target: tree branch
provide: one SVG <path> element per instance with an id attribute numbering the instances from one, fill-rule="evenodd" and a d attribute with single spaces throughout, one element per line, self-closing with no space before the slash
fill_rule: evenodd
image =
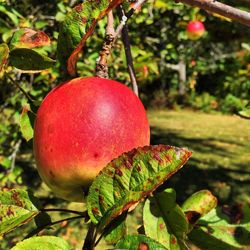
<path id="1" fill-rule="evenodd" d="M 21 140 L 17 140 L 19 141 L 15 144 L 14 149 L 12 153 L 9 157 L 10 161 L 11 159 L 11 164 L 10 169 L 7 170 L 7 174 L 11 173 L 14 169 L 15 167 L 16 157 L 21 145 L 22 140 L 20 139 Z"/>
<path id="2" fill-rule="evenodd" d="M 91 222 L 89 226 L 89 227 L 86 238 L 85 239 L 84 244 L 82 250 L 93 250 L 95 247 L 96 231 L 96 226 Z"/>
<path id="3" fill-rule="evenodd" d="M 81 214 L 80 216 L 76 216 L 63 219 L 48 223 L 37 228 L 31 232 L 25 237 L 26 239 L 38 234 L 38 233 L 42 231 L 48 227 L 50 227 L 57 224 L 61 223 L 65 221 L 71 221 L 76 219 L 80 219 L 84 217 Z"/>
<path id="4" fill-rule="evenodd" d="M 130 43 L 129 37 L 127 24 L 125 23 L 122 29 L 122 39 L 124 46 L 126 57 L 127 62 L 128 70 L 133 88 L 134 93 L 138 96 L 139 95 L 137 82 L 136 80 L 136 76 L 134 67 L 133 60 Z M 126 16 L 124 11 L 121 5 L 119 6 L 118 7 L 118 14 L 121 20 L 125 19 L 122 17 Z"/>
<path id="5" fill-rule="evenodd" d="M 184 3 L 188 4 L 192 6 L 196 6 L 207 11 L 215 13 L 231 19 L 250 27 L 250 13 L 230 6 L 219 2 L 215 0 L 175 0 L 178 2 Z"/>
<path id="6" fill-rule="evenodd" d="M 119 25 L 116 30 L 115 35 L 115 39 L 119 36 L 122 31 L 122 30 L 125 25 L 127 21 L 135 12 L 145 1 L 146 3 L 146 0 L 138 0 L 134 5 L 129 11 L 127 14 L 123 16 Z"/>
<path id="7" fill-rule="evenodd" d="M 166 66 L 168 68 L 178 72 L 179 76 L 179 95 L 182 96 L 184 95 L 186 91 L 185 87 L 186 79 L 186 62 L 185 64 L 184 60 L 180 60 L 178 64 L 171 64 L 167 63 Z"/>
<path id="8" fill-rule="evenodd" d="M 103 78 L 109 78 L 108 73 L 108 68 L 107 64 L 108 56 L 110 55 L 110 51 L 112 47 L 114 40 L 115 36 L 114 23 L 113 13 L 111 10 L 107 15 L 107 20 L 106 35 L 102 49 L 100 52 L 100 54 L 98 60 L 96 64 L 96 76 Z"/>

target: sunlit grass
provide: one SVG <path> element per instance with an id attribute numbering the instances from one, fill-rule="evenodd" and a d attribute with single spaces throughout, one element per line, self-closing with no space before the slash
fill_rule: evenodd
<path id="1" fill-rule="evenodd" d="M 207 114 L 185 110 L 181 111 L 163 111 L 165 110 L 156 111 L 150 110 L 148 114 L 151 126 L 151 143 L 156 144 L 160 143 L 173 145 L 181 147 L 186 147 L 193 151 L 193 155 L 188 164 L 171 180 L 169 185 L 175 185 L 178 192 L 179 198 L 181 200 L 191 193 L 202 188 L 209 188 L 217 195 L 222 203 L 232 203 L 240 201 L 250 202 L 250 121 L 242 119 L 236 116 L 216 114 Z"/>

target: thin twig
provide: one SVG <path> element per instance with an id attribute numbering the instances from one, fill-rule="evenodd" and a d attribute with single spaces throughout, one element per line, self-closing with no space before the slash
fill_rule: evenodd
<path id="1" fill-rule="evenodd" d="M 9 75 L 7 75 L 7 78 L 20 90 L 29 101 L 33 103 L 34 101 L 22 87 Z"/>
<path id="2" fill-rule="evenodd" d="M 26 238 L 29 238 L 33 236 L 38 234 L 40 232 L 48 227 L 58 224 L 65 221 L 69 221 L 82 218 L 84 217 L 81 215 L 80 216 L 76 216 L 63 219 L 48 223 L 47 224 L 40 227 L 39 227 L 32 232 L 27 235 Z"/>
<path id="3" fill-rule="evenodd" d="M 19 141 L 15 144 L 14 149 L 12 153 L 9 157 L 9 158 L 11 161 L 11 165 L 9 169 L 7 170 L 7 174 L 11 173 L 15 167 L 15 165 L 17 154 L 20 148 L 22 140 L 20 139 L 21 140 L 17 140 Z"/>
<path id="4" fill-rule="evenodd" d="M 61 212 L 70 213 L 77 214 L 83 216 L 84 216 L 88 213 L 86 211 L 82 212 L 73 210 L 66 209 L 50 208 L 46 208 L 39 210 L 42 212 Z"/>
<path id="5" fill-rule="evenodd" d="M 140 0 L 136 2 L 133 7 L 129 10 L 127 14 L 122 17 L 121 21 L 116 30 L 115 35 L 115 41 L 117 37 L 121 34 L 122 30 L 126 23 L 128 19 L 132 17 L 132 16 L 139 7 L 141 7 L 141 5 L 145 2 L 147 1 L 145 0 Z"/>
<path id="6" fill-rule="evenodd" d="M 130 43 L 128 29 L 126 22 L 122 30 L 122 39 L 124 46 L 126 57 L 127 62 L 128 70 L 133 88 L 134 93 L 138 96 L 139 95 L 138 91 L 138 87 L 136 77 L 133 61 L 133 60 Z M 121 20 L 122 20 L 123 17 L 126 16 L 124 11 L 122 7 L 122 5 L 118 6 L 118 14 Z"/>
<path id="7" fill-rule="evenodd" d="M 209 12 L 215 13 L 231 19 L 250 27 L 250 14 L 249 12 L 238 9 L 222 3 L 215 0 L 177 0 L 175 1 L 185 3 L 192 6 L 196 6 Z"/>

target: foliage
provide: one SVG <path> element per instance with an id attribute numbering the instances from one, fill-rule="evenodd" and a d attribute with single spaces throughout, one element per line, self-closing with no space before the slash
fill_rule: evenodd
<path id="1" fill-rule="evenodd" d="M 15 247 L 11 248 L 11 250 L 36 250 L 40 248 L 41 246 L 46 249 L 55 250 L 68 250 L 72 249 L 68 244 L 67 242 L 60 238 L 55 237 L 51 236 L 41 236 L 39 237 L 33 237 L 25 240 L 17 244 Z"/>
<path id="2" fill-rule="evenodd" d="M 222 102 L 221 100 L 221 107 L 222 111 L 226 113 L 228 112 L 232 113 L 236 113 L 240 111 L 245 107 L 246 104 L 247 103 L 242 100 L 231 94 L 228 94 Z"/>
<path id="3" fill-rule="evenodd" d="M 29 192 L 24 191 L 23 187 L 28 185 L 32 189 L 37 189 L 41 184 L 34 169 L 31 151 L 32 143 L 34 117 L 40 103 L 48 91 L 64 79 L 67 58 L 78 45 L 71 61 L 71 72 L 84 76 L 93 75 L 96 61 L 105 36 L 106 14 L 112 8 L 117 6 L 121 1 L 103 1 L 99 3 L 59 0 L 53 2 L 21 1 L 0 1 L 0 140 L 0 179 L 2 187 L 12 188 L 20 185 L 23 189 L 9 189 L 1 191 L 0 202 L 0 233 L 4 234 L 31 221 L 37 224 L 29 236 L 36 235 L 45 228 L 63 221 L 51 222 L 50 218 Z M 91 225 L 85 244 L 97 243 L 96 238 L 98 233 L 118 248 L 132 248 L 187 249 L 190 241 L 199 246 L 222 249 L 234 249 L 249 244 L 249 206 L 238 207 L 237 213 L 233 214 L 230 209 L 215 208 L 217 199 L 208 191 L 201 191 L 188 198 L 182 206 L 177 203 L 175 191 L 161 185 L 186 162 L 190 155 L 189 151 L 172 147 L 156 146 L 144 150 L 139 149 L 124 155 L 110 163 L 100 174 L 92 185 L 87 201 L 88 213 L 72 211 L 79 215 L 65 220 L 84 219 L 98 225 L 93 229 L 97 232 L 91 237 Z M 237 113 L 248 118 L 247 107 L 250 91 L 249 71 L 250 49 L 248 42 L 248 30 L 230 20 L 207 13 L 196 8 L 187 7 L 173 1 L 149 0 L 129 23 L 132 53 L 142 98 L 146 105 L 177 107 L 181 104 L 205 111 L 218 110 L 225 112 Z M 129 84 L 125 54 L 119 39 L 112 50 L 109 65 L 110 77 Z M 70 249 L 68 243 L 57 237 L 41 236 L 30 238 L 16 245 L 13 249 L 34 249 L 42 244 L 50 249 Z M 128 210 L 133 210 L 134 205 L 145 199 L 143 206 L 144 219 L 139 235 L 126 235 L 126 221 Z M 206 36 L 197 41 L 190 41 L 185 31 L 186 24 L 194 18 L 204 22 L 207 30 Z M 181 61 L 186 67 L 185 93 L 180 93 L 180 76 L 173 66 L 179 65 Z M 249 10 L 245 3 L 237 3 L 236 6 Z M 131 5 L 124 2 L 124 8 L 127 12 Z M 45 216 L 46 220 L 41 223 L 38 216 Z M 188 154 L 181 160 L 182 152 Z M 79 59 L 75 68 L 76 58 L 79 54 Z M 73 5 L 81 3 L 73 10 Z M 119 172 L 118 165 L 125 174 Z M 117 17 L 114 24 L 120 23 Z M 84 44 L 83 52 L 79 53 Z M 100 184 L 101 179 L 105 185 Z"/>

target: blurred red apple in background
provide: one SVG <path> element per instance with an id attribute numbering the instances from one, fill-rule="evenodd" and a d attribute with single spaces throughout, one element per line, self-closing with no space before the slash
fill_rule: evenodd
<path id="1" fill-rule="evenodd" d="M 37 166 L 40 176 L 44 181 L 58 196 L 71 201 L 83 201 L 84 193 L 100 170 L 114 158 L 125 152 L 137 147 L 149 144 L 150 136 L 149 124 L 144 107 L 140 100 L 129 88 L 122 84 L 115 81 L 94 77 L 87 78 L 77 78 L 59 85 L 46 96 L 38 111 L 35 123 L 34 134 L 34 152 Z"/>
<path id="2" fill-rule="evenodd" d="M 205 31 L 205 27 L 203 23 L 200 21 L 190 21 L 187 26 L 186 29 L 187 34 L 189 39 L 193 40 L 197 40 L 198 39 L 203 35 Z"/>

